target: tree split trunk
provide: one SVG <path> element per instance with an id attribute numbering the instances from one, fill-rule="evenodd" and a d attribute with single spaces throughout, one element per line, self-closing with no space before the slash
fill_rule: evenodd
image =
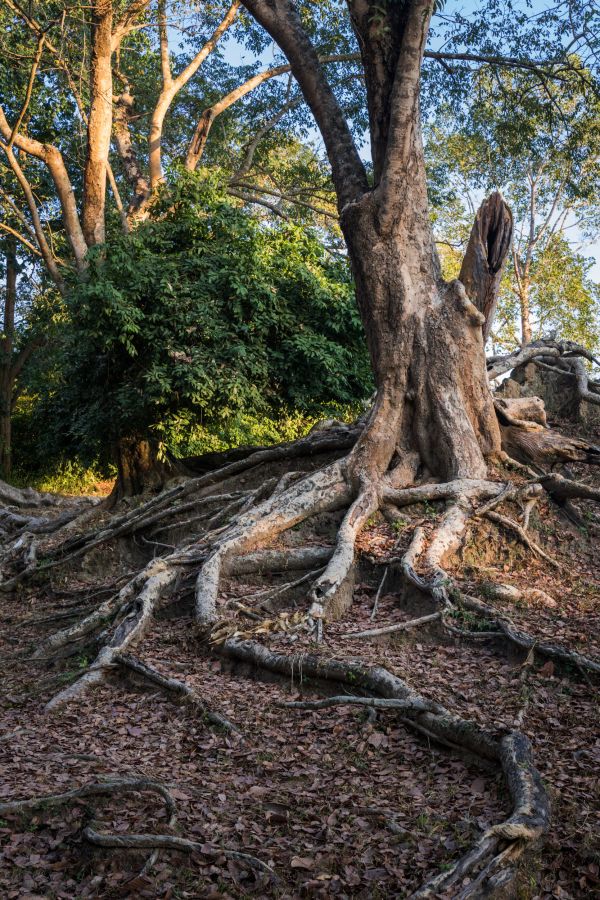
<path id="1" fill-rule="evenodd" d="M 500 453 L 500 434 L 486 372 L 484 341 L 493 319 L 502 269 L 509 251 L 512 234 L 512 215 L 500 194 L 494 193 L 483 203 L 477 215 L 461 271 L 462 279 L 448 283 L 442 278 L 428 213 L 425 167 L 420 126 L 416 112 L 411 124 L 412 143 L 406 154 L 406 176 L 402 184 L 402 203 L 390 218 L 380 188 L 343 209 L 341 221 L 352 264 L 358 300 L 377 388 L 377 399 L 371 418 L 355 451 L 353 465 L 359 480 L 377 480 L 390 466 L 395 484 L 411 483 L 417 475 L 431 474 L 444 479 L 485 477 L 488 459 Z"/>

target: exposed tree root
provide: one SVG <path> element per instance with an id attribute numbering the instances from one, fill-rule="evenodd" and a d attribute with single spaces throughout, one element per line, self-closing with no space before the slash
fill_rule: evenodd
<path id="1" fill-rule="evenodd" d="M 33 508 L 43 506 L 53 506 L 57 505 L 61 502 L 59 498 L 54 495 L 46 493 L 41 493 L 31 488 L 20 489 L 0 480 L 0 503 L 10 506 L 21 508 Z"/>
<path id="2" fill-rule="evenodd" d="M 560 664 L 570 665 L 580 670 L 600 675 L 600 663 L 580 653 L 538 639 L 520 630 L 506 617 L 502 615 L 494 608 L 474 597 L 462 594 L 460 602 L 465 609 L 474 612 L 491 621 L 506 638 L 511 643 L 523 650 L 531 650 L 543 657 L 553 660 Z"/>
<path id="3" fill-rule="evenodd" d="M 600 501 L 600 489 L 591 487 L 580 482 L 569 479 L 557 474 L 548 474 L 539 479 L 543 486 L 550 495 L 558 500 L 586 499 Z"/>
<path id="4" fill-rule="evenodd" d="M 369 668 L 356 661 L 349 662 L 309 655 L 290 656 L 273 652 L 257 642 L 228 640 L 221 651 L 231 658 L 302 681 L 305 677 L 316 678 L 365 690 L 376 697 L 337 696 L 313 703 L 297 702 L 289 704 L 298 708 L 322 708 L 342 703 L 393 708 L 401 712 L 401 722 L 432 737 L 442 744 L 499 766 L 503 773 L 513 802 L 513 811 L 507 820 L 490 828 L 476 845 L 450 869 L 435 877 L 415 893 L 414 897 L 432 897 L 459 884 L 465 892 L 464 879 L 470 876 L 476 885 L 475 891 L 464 893 L 465 897 L 482 896 L 476 892 L 489 887 L 494 879 L 511 880 L 515 872 L 507 863 L 512 862 L 547 830 L 550 816 L 548 799 L 540 777 L 532 762 L 531 749 L 527 738 L 518 731 L 496 736 L 475 724 L 455 716 L 440 705 L 419 696 L 406 683 L 382 667 Z M 381 704 L 381 699 L 394 702 Z"/>
<path id="5" fill-rule="evenodd" d="M 344 637 L 348 639 L 372 637 L 385 635 L 402 631 L 408 630 L 429 624 L 434 621 L 439 620 L 442 616 L 441 612 L 436 612 L 428 615 L 407 621 L 387 626 L 365 630 L 364 631 L 347 633 Z"/>
<path id="6" fill-rule="evenodd" d="M 233 496 L 226 493 L 210 496 L 202 496 L 203 491 L 260 465 L 330 453 L 340 452 L 353 446 L 361 430 L 359 425 L 342 425 L 321 431 L 316 431 L 297 441 L 258 450 L 223 467 L 169 488 L 134 509 L 111 518 L 107 526 L 70 537 L 49 548 L 44 548 L 44 563 L 39 566 L 30 564 L 11 578 L 0 583 L 0 590 L 8 592 L 32 576 L 65 564 L 79 558 L 110 540 L 146 529 L 178 514 L 184 510 L 211 503 L 221 503 Z M 194 494 L 199 495 L 197 500 L 184 504 L 174 503 Z M 218 511 L 226 518 L 231 509 L 222 510 Z M 216 526 L 215 520 L 208 525 Z"/>
<path id="7" fill-rule="evenodd" d="M 75 801 L 92 797 L 111 796 L 116 794 L 148 791 L 157 793 L 164 799 L 168 817 L 167 826 L 172 829 L 176 824 L 176 802 L 166 787 L 158 782 L 146 779 L 112 779 L 108 781 L 93 782 L 77 789 L 61 794 L 40 796 L 23 800 L 0 803 L 0 816 L 17 814 L 24 815 L 40 809 L 56 808 L 71 804 Z M 168 834 L 114 834 L 99 832 L 87 825 L 81 833 L 85 840 L 96 846 L 108 849 L 134 849 L 169 850 L 187 853 L 203 850 L 203 843 Z M 279 881 L 277 875 L 266 863 L 247 853 L 221 848 L 220 851 L 226 858 L 238 861 L 262 873 L 268 874 L 275 883 Z M 149 868 L 149 864 L 157 860 L 154 853 L 144 868 Z"/>
<path id="8" fill-rule="evenodd" d="M 487 359 L 487 370 L 490 381 L 531 361 L 546 361 L 551 362 L 563 357 L 572 361 L 579 357 L 587 359 L 592 362 L 596 361 L 592 354 L 578 343 L 566 340 L 560 341 L 541 339 L 521 348 L 513 353 L 502 357 L 498 356 Z"/>
<path id="9" fill-rule="evenodd" d="M 493 628 L 521 649 L 533 650 L 540 655 L 564 664 L 570 664 L 586 672 L 600 673 L 600 663 L 574 651 L 541 641 L 519 630 L 505 617 L 488 605 L 464 594 L 457 583 L 441 565 L 444 557 L 458 549 L 465 533 L 469 516 L 463 508 L 457 504 L 444 514 L 440 525 L 430 540 L 428 549 L 424 552 L 425 536 L 423 530 L 417 529 L 410 547 L 403 559 L 402 570 L 409 581 L 421 590 L 430 594 L 440 608 L 443 620 L 463 607 L 480 615 L 492 623 Z M 415 572 L 416 560 L 423 554 L 425 566 L 432 576 L 424 577 Z"/>
<path id="10" fill-rule="evenodd" d="M 360 493 L 347 512 L 340 527 L 335 550 L 323 574 L 318 578 L 309 595 L 311 602 L 309 617 L 317 624 L 317 639 L 321 640 L 323 619 L 328 615 L 333 604 L 338 598 L 349 578 L 354 565 L 356 537 L 372 514 L 377 511 L 380 501 L 376 490 L 372 489 Z"/>
<path id="11" fill-rule="evenodd" d="M 121 835 L 98 832 L 87 826 L 83 832 L 84 838 L 92 844 L 107 849 L 130 849 L 137 850 L 142 849 L 169 850 L 186 853 L 202 852 L 205 843 L 191 840 L 173 835 L 145 834 L 133 834 Z M 249 854 L 224 848 L 220 848 L 219 852 L 226 858 L 243 863 L 251 868 L 268 875 L 275 884 L 281 881 L 271 867 L 256 857 Z"/>
<path id="12" fill-rule="evenodd" d="M 158 686 L 169 694 L 181 697 L 193 707 L 199 711 L 208 722 L 228 732 L 240 733 L 236 726 L 220 714 L 208 708 L 200 696 L 191 688 L 182 681 L 161 675 L 158 671 L 139 660 L 127 654 L 118 654 L 112 659 L 115 663 Z"/>
<path id="13" fill-rule="evenodd" d="M 283 494 L 271 497 L 238 521 L 220 537 L 200 571 L 196 587 L 196 618 L 199 624 L 204 627 L 213 625 L 217 618 L 217 597 L 222 576 L 230 572 L 233 559 L 247 551 L 252 550 L 312 515 L 322 512 L 337 509 L 346 504 L 350 497 L 350 489 L 340 463 L 334 463 L 325 468 L 307 476 L 287 489 Z"/>
<path id="14" fill-rule="evenodd" d="M 430 482 L 406 487 L 390 473 L 368 484 L 353 478 L 348 458 L 307 474 L 292 472 L 262 481 L 258 490 L 240 490 L 227 479 L 267 460 L 294 458 L 314 449 L 355 440 L 358 429 L 322 439 L 307 439 L 301 454 L 297 444 L 257 452 L 231 462 L 221 469 L 174 486 L 135 509 L 111 518 L 101 531 L 72 534 L 60 542 L 47 568 L 78 558 L 109 539 L 140 533 L 157 549 L 170 549 L 151 539 L 171 529 L 200 530 L 173 551 L 153 560 L 80 620 L 46 639 L 36 650 L 35 659 L 51 658 L 93 639 L 101 646 L 94 662 L 81 677 L 50 700 L 48 711 L 77 697 L 120 667 L 191 704 L 212 724 L 235 732 L 235 725 L 207 707 L 201 697 L 186 683 L 162 674 L 129 654 L 177 583 L 179 598 L 187 596 L 187 585 L 195 578 L 195 617 L 204 635 L 219 622 L 221 651 L 228 656 L 293 678 L 316 677 L 352 688 L 352 694 L 286 704 L 297 709 L 322 709 L 342 704 L 394 710 L 409 727 L 455 751 L 501 769 L 513 800 L 513 813 L 504 823 L 489 829 L 456 864 L 424 885 L 414 896 L 431 898 L 445 892 L 458 897 L 478 897 L 512 880 L 517 857 L 548 828 L 548 801 L 532 762 L 529 744 L 520 732 L 495 734 L 456 716 L 437 703 L 425 699 L 385 669 L 307 655 L 285 656 L 252 641 L 228 638 L 230 622 L 220 622 L 219 595 L 224 578 L 240 575 L 295 572 L 299 575 L 253 594 L 240 610 L 257 620 L 259 609 L 312 580 L 307 612 L 295 612 L 288 624 L 302 618 L 302 628 L 312 625 L 320 639 L 324 624 L 352 594 L 357 537 L 373 513 L 428 502 L 448 504 L 434 526 L 416 526 L 408 549 L 398 561 L 406 581 L 434 599 L 434 611 L 406 621 L 346 634 L 347 638 L 369 638 L 427 626 L 436 621 L 461 638 L 481 637 L 483 633 L 460 630 L 460 618 L 466 610 L 492 623 L 484 636 L 504 639 L 523 650 L 598 676 L 600 663 L 522 632 L 503 613 L 463 591 L 447 570 L 447 560 L 460 548 L 470 523 L 486 518 L 511 531 L 538 557 L 557 565 L 527 532 L 528 513 L 544 489 L 560 503 L 576 499 L 600 499 L 597 490 L 556 475 L 542 475 L 519 485 L 483 479 L 459 479 L 442 483 Z M 264 546 L 300 522 L 334 510 L 346 510 L 334 546 L 268 549 Z M 98 846 L 194 852 L 200 845 L 181 836 L 144 834 L 110 835 L 87 827 L 84 837 Z M 274 880 L 272 870 L 258 859 L 223 851 Z M 523 525 L 496 509 L 507 501 L 523 505 Z M 21 579 L 46 569 L 32 563 L 2 586 L 7 590 Z M 37 548 L 33 539 L 18 546 L 16 559 Z M 277 622 L 258 621 L 254 633 L 264 633 Z M 378 587 L 373 616 L 385 582 L 385 574 Z M 59 611 L 67 618 L 81 610 Z"/>
<path id="15" fill-rule="evenodd" d="M 121 778 L 104 781 L 92 782 L 79 788 L 60 794 L 38 796 L 21 800 L 17 800 L 0 803 L 0 816 L 17 814 L 22 815 L 34 812 L 39 809 L 55 808 L 67 805 L 77 800 L 97 796 L 105 796 L 122 793 L 149 791 L 159 794 L 164 800 L 169 818 L 175 812 L 176 806 L 175 801 L 165 786 L 158 782 L 149 779 L 139 778 Z"/>
<path id="16" fill-rule="evenodd" d="M 115 663 L 115 657 L 121 654 L 141 636 L 149 625 L 155 608 L 164 593 L 174 582 L 180 573 L 175 561 L 153 560 L 144 570 L 142 574 L 138 576 L 124 588 L 121 594 L 127 598 L 130 609 L 115 629 L 98 654 L 96 659 L 81 678 L 66 688 L 50 700 L 45 708 L 49 711 L 79 696 L 87 689 L 102 682 L 108 671 Z"/>
<path id="17" fill-rule="evenodd" d="M 536 555 L 542 558 L 555 568 L 561 569 L 561 565 L 551 557 L 528 536 L 525 529 L 508 517 L 492 511 L 484 513 L 491 521 L 508 529 L 516 534 L 521 542 L 531 550 Z"/>

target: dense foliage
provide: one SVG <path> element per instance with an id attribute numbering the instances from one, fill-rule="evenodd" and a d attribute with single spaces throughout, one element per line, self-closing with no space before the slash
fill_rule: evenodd
<path id="1" fill-rule="evenodd" d="M 94 458 L 120 436 L 153 433 L 171 445 L 177 444 L 198 425 L 215 429 L 239 428 L 240 419 L 256 416 L 318 415 L 336 405 L 356 404 L 370 389 L 369 366 L 346 260 L 328 255 L 316 233 L 289 223 L 268 224 L 243 210 L 222 189 L 218 177 L 203 170 L 192 176 L 182 176 L 171 190 L 164 190 L 152 219 L 128 236 L 115 232 L 104 247 L 93 256 L 87 279 L 75 282 L 65 301 L 66 318 L 54 357 L 55 383 L 50 397 L 42 402 L 45 441 L 86 458 Z"/>

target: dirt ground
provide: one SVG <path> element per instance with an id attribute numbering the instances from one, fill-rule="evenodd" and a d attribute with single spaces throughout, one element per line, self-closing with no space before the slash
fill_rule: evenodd
<path id="1" fill-rule="evenodd" d="M 459 857 L 488 826 L 506 816 L 510 803 L 501 777 L 408 730 L 394 711 L 339 707 L 316 710 L 281 708 L 280 701 L 324 695 L 322 686 L 302 677 L 301 664 L 294 679 L 266 677 L 223 658 L 216 647 L 198 639 L 190 614 L 190 587 L 184 583 L 134 650 L 137 658 L 193 687 L 209 706 L 235 724 L 241 734 L 226 733 L 148 683 L 121 675 L 50 715 L 43 703 L 87 668 L 95 647 L 76 647 L 59 661 L 30 658 L 39 641 L 110 591 L 136 555 L 149 550 L 112 542 L 84 563 L 55 571 L 52 583 L 31 584 L 11 596 L 0 594 L 0 801 L 61 792 L 107 778 L 140 777 L 163 782 L 178 804 L 176 833 L 199 844 L 191 855 L 164 849 L 148 871 L 142 871 L 150 851 L 105 850 L 90 846 L 83 833 L 87 824 L 114 834 L 169 831 L 161 798 L 145 792 L 83 801 L 0 820 L 0 894 L 1 898 L 147 897 L 151 898 L 304 897 L 406 898 L 431 876 Z M 415 524 L 433 523 L 440 510 L 425 503 L 391 525 L 378 515 L 360 538 L 361 557 L 352 607 L 327 628 L 321 645 L 293 618 L 303 607 L 302 587 L 280 605 L 278 621 L 253 636 L 272 648 L 301 655 L 305 651 L 387 667 L 424 696 L 495 731 L 519 725 L 529 738 L 552 803 L 552 825 L 541 846 L 522 861 L 517 888 L 519 898 L 587 898 L 600 891 L 600 723 L 597 684 L 586 673 L 508 652 L 505 642 L 473 633 L 469 640 L 449 635 L 436 623 L 415 631 L 374 638 L 347 638 L 348 633 L 415 617 L 415 598 L 402 589 L 392 569 L 388 574 L 374 622 L 369 618 L 387 560 L 404 547 Z M 527 632 L 600 660 L 600 587 L 597 538 L 591 529 L 570 526 L 546 498 L 532 514 L 532 533 L 562 567 L 556 570 L 490 524 L 474 528 L 453 573 L 465 587 L 484 594 L 488 580 L 541 589 L 546 600 L 511 603 L 488 599 Z M 257 591 L 287 579 L 275 576 L 231 579 L 224 584 L 222 601 L 251 603 Z M 326 517 L 308 530 L 292 530 L 277 546 L 330 543 L 334 523 Z M 229 607 L 230 627 L 250 633 L 257 623 Z M 259 870 L 229 851 L 249 854 L 272 870 Z"/>

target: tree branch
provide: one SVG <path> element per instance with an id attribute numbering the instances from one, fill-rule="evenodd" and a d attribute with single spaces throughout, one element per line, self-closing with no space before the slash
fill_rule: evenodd
<path id="1" fill-rule="evenodd" d="M 153 191 L 162 180 L 161 148 L 162 134 L 164 119 L 173 100 L 177 94 L 193 76 L 207 57 L 215 48 L 222 35 L 228 30 L 233 23 L 240 5 L 240 0 L 234 0 L 224 17 L 211 36 L 194 58 L 174 80 L 170 74 L 170 65 L 168 76 L 166 71 L 164 42 L 161 38 L 161 59 L 163 75 L 163 86 L 151 119 L 149 142 L 149 152 L 150 186 Z"/>
<path id="2" fill-rule="evenodd" d="M 18 240 L 35 255 L 42 257 L 42 254 L 39 249 L 34 246 L 30 241 L 17 231 L 5 223 L 0 220 L 0 229 L 2 229 L 13 236 Z"/>
<path id="3" fill-rule="evenodd" d="M 61 292 L 64 293 L 64 284 L 51 250 L 46 239 L 32 189 L 12 149 L 8 149 L 8 145 L 1 142 L 0 144 L 5 152 L 8 162 L 24 193 L 29 209 L 37 242 L 40 249 L 41 255 L 51 277 Z M 9 126 L 0 107 L 0 131 L 4 132 L 2 119 Z M 7 128 L 9 135 L 11 130 Z"/>
<path id="4" fill-rule="evenodd" d="M 112 52 L 116 51 L 120 45 L 123 39 L 131 30 L 134 26 L 134 23 L 138 16 L 149 6 L 150 0 L 133 0 L 117 22 L 112 35 Z"/>
<path id="5" fill-rule="evenodd" d="M 379 190 L 382 221 L 391 217 L 401 201 L 403 187 L 407 181 L 409 165 L 414 158 L 423 154 L 419 117 L 420 70 L 433 7 L 429 0 L 410 0 L 405 7 L 405 17 L 402 27 L 397 65 L 389 101 L 389 122 Z M 415 161 L 414 167 L 417 172 L 424 167 Z"/>
<path id="6" fill-rule="evenodd" d="M 13 145 L 30 103 L 35 79 L 43 51 L 45 39 L 45 35 L 43 32 L 38 38 L 38 43 L 28 82 L 25 99 L 18 117 L 13 129 L 7 145 L 8 151 L 12 150 Z"/>
<path id="7" fill-rule="evenodd" d="M 345 117 L 324 72 L 316 51 L 302 25 L 299 13 L 290 0 L 244 0 L 245 7 L 273 38 L 288 59 L 293 73 L 312 112 L 323 138 L 332 170 L 332 175 L 338 198 L 338 206 L 340 210 L 347 204 L 356 201 L 369 189 L 364 166 L 360 158 Z"/>
<path id="8" fill-rule="evenodd" d="M 209 132 L 216 117 L 224 112 L 236 102 L 266 81 L 292 71 L 291 65 L 286 64 L 270 68 L 253 76 L 223 97 L 202 113 L 189 147 L 185 162 L 186 169 L 192 171 L 196 168 L 205 148 Z M 357 54 L 336 54 L 319 57 L 320 63 L 325 63 L 351 61 L 359 58 Z M 285 112 L 301 101 L 297 100 L 285 105 Z"/>

